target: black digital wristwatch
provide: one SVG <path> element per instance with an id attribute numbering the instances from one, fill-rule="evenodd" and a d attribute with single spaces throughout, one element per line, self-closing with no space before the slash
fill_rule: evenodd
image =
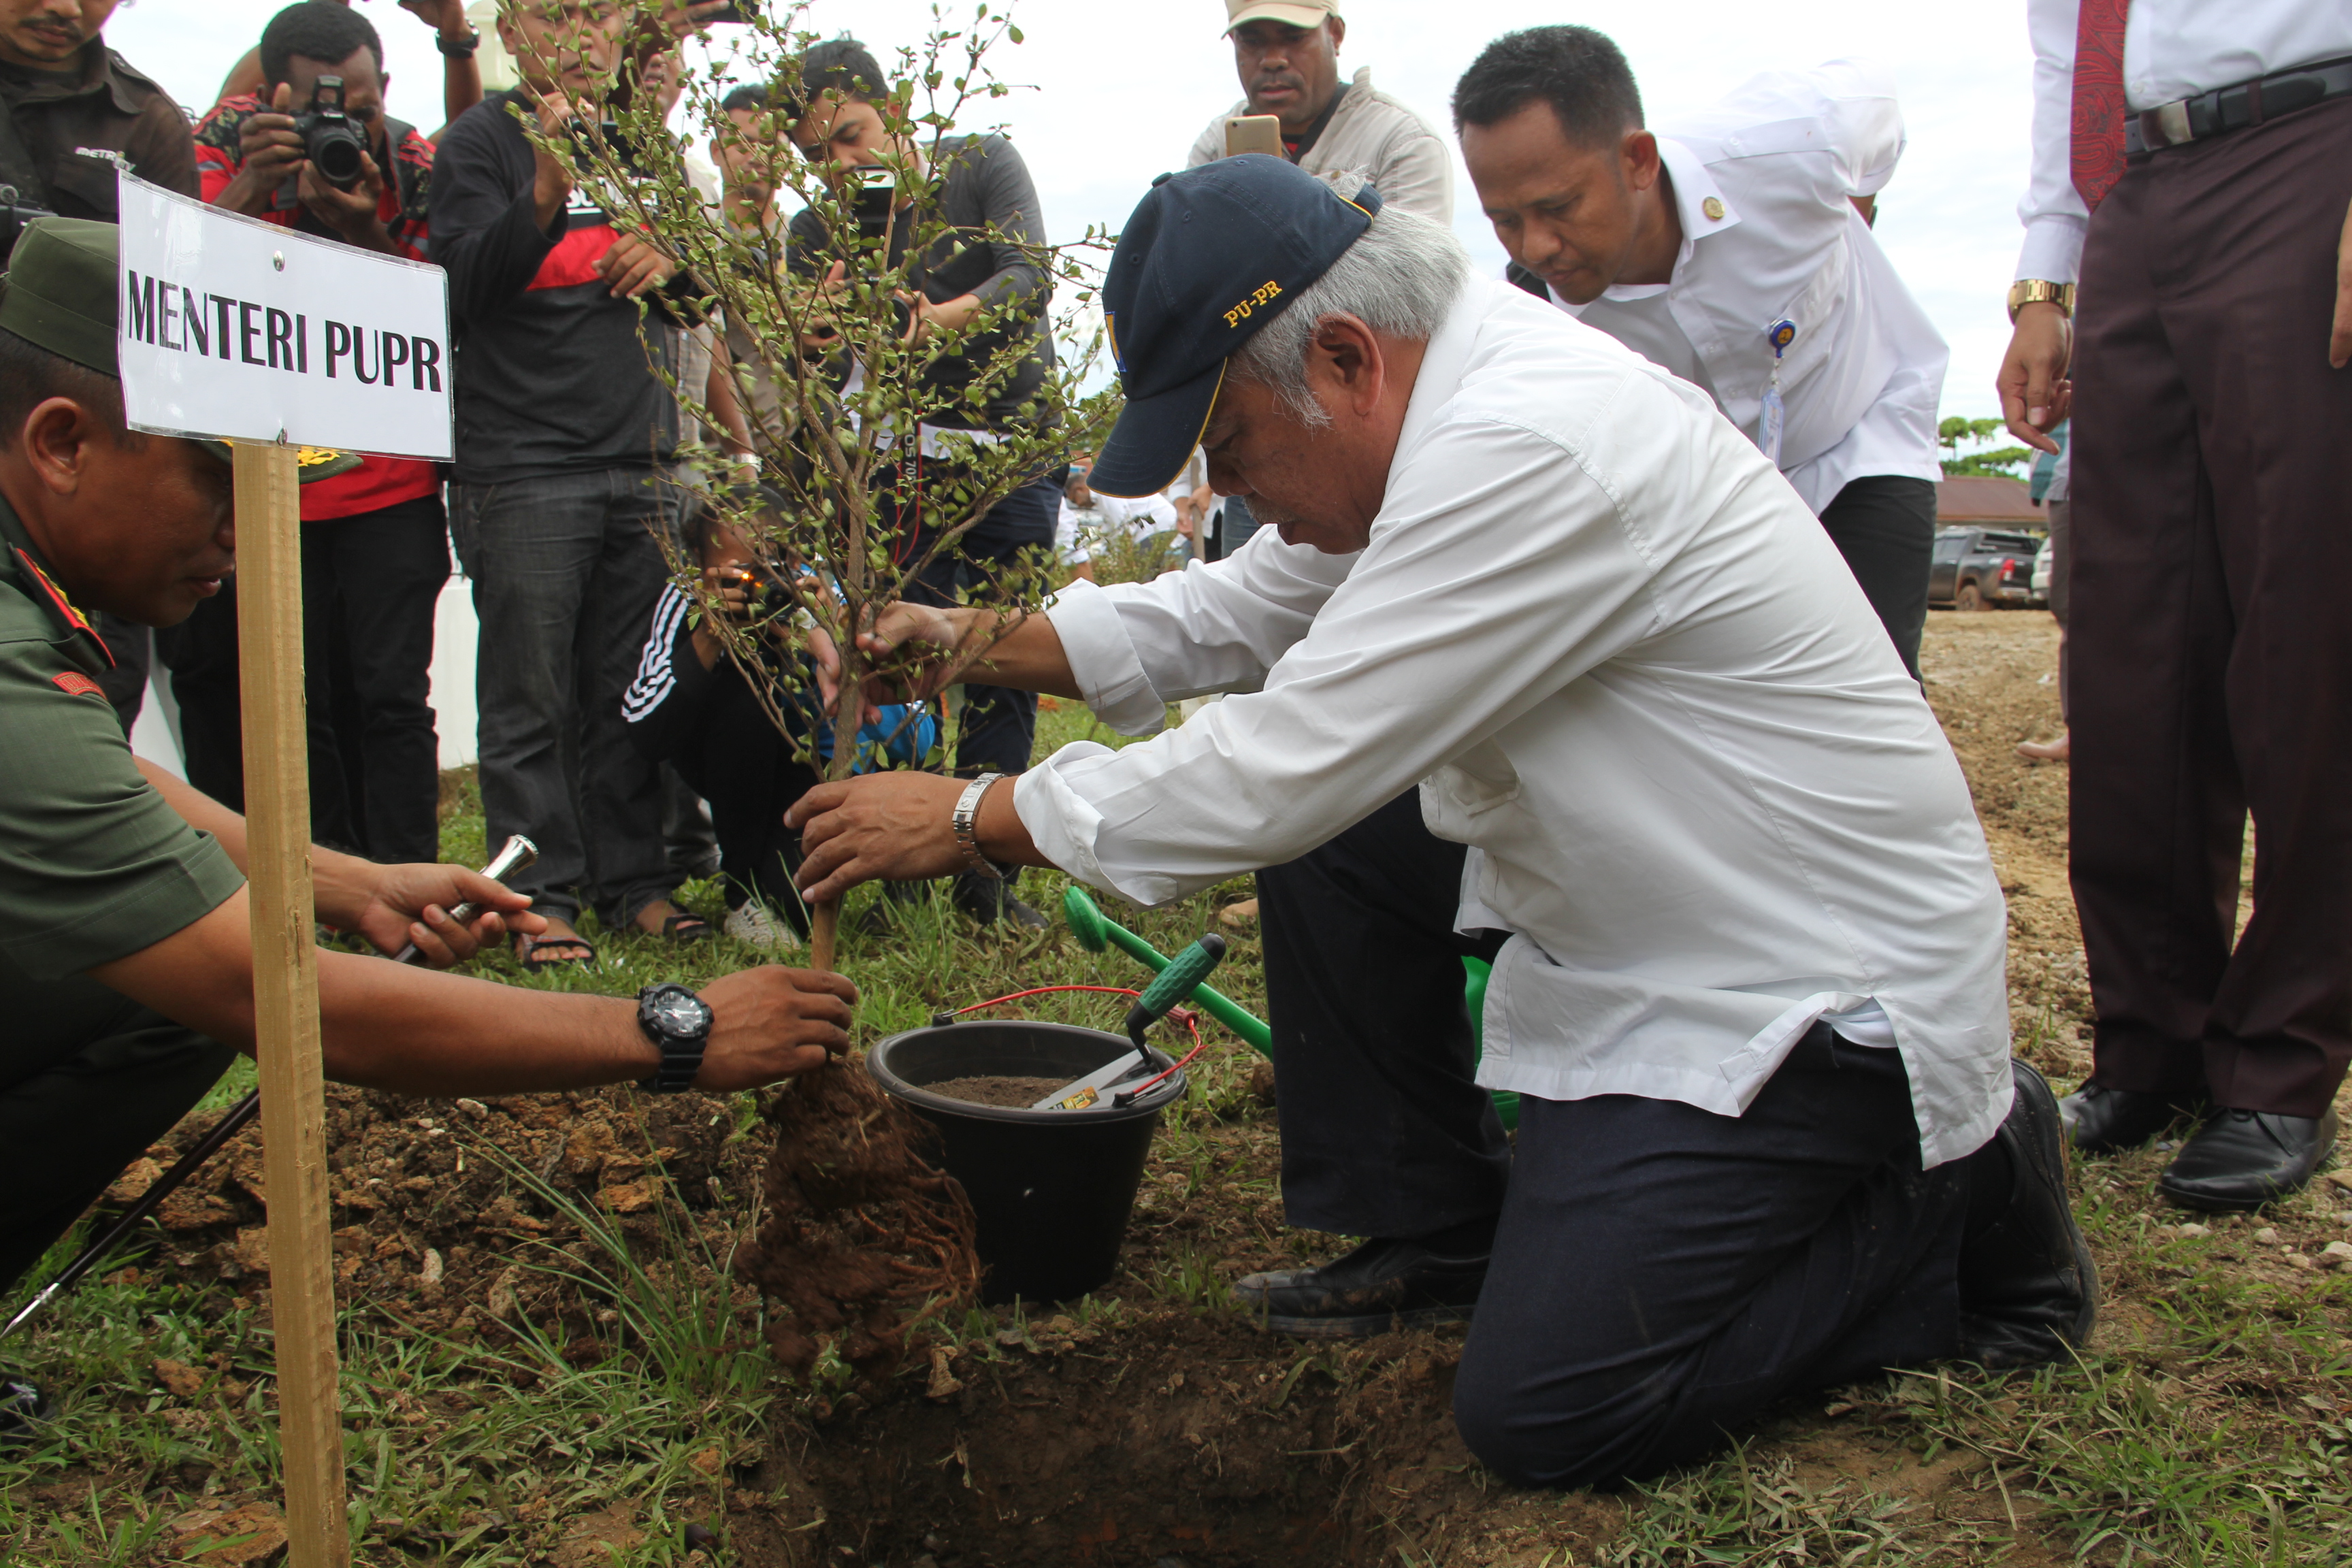
<path id="1" fill-rule="evenodd" d="M 699 1072 L 713 1020 L 712 1009 L 694 991 L 676 983 L 662 983 L 648 986 L 640 993 L 637 1023 L 661 1053 L 661 1063 L 655 1072 L 638 1082 L 641 1089 L 658 1093 L 678 1093 L 689 1088 Z"/>

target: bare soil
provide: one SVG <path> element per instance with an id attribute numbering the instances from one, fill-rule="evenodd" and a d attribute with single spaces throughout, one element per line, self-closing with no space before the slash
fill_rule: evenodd
<path id="1" fill-rule="evenodd" d="M 929 1092 L 962 1101 L 996 1108 L 1021 1109 L 1030 1107 L 1063 1086 L 1065 1081 L 1050 1078 L 1013 1076 L 970 1076 L 919 1086 Z"/>

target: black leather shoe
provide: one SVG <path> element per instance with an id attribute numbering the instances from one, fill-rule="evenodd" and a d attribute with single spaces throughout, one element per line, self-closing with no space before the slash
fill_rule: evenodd
<path id="1" fill-rule="evenodd" d="M 1277 1332 L 1309 1338 L 1363 1337 L 1399 1328 L 1466 1320 L 1471 1316 L 1489 1265 L 1490 1254 L 1444 1258 L 1415 1240 L 1373 1238 L 1339 1258 L 1317 1268 L 1253 1274 L 1234 1285 L 1234 1300 Z"/>
<path id="2" fill-rule="evenodd" d="M 2065 1166 L 2065 1141 L 2060 1104 L 2039 1072 L 2023 1061 L 2011 1061 L 2015 1091 L 2012 1108 L 1985 1154 L 2004 1156 L 2011 1179 L 2010 1202 L 1996 1216 L 1965 1242 L 1957 1271 L 1962 1305 L 1960 1356 L 1991 1369 L 2061 1363 L 2087 1340 L 2095 1321 L 2099 1287 L 2096 1267 L 2071 1209 Z"/>
<path id="3" fill-rule="evenodd" d="M 2177 1205 L 2204 1211 L 2250 1211 L 2301 1190 L 2311 1181 L 2333 1151 L 2338 1129 L 2337 1114 L 2332 1108 L 2316 1119 L 2238 1110 L 2219 1110 L 2184 1146 L 2158 1181 L 2158 1191 Z"/>
<path id="4" fill-rule="evenodd" d="M 983 878 L 976 872 L 958 873 L 953 881 L 951 899 L 955 906 L 984 927 L 1004 921 L 1024 929 L 1043 931 L 1050 924 L 1042 913 L 1013 894 L 1010 880 Z"/>
<path id="5" fill-rule="evenodd" d="M 14 1376 L 0 1376 L 0 1449 L 29 1443 L 38 1436 L 37 1426 L 51 1414 L 50 1404 L 36 1385 Z"/>
<path id="6" fill-rule="evenodd" d="M 2107 1088 L 2089 1082 L 2058 1103 L 2068 1138 L 2075 1149 L 2086 1153 L 2103 1153 L 2136 1148 L 2154 1139 L 2183 1116 L 2193 1114 L 2200 1108 L 2187 1098 Z"/>

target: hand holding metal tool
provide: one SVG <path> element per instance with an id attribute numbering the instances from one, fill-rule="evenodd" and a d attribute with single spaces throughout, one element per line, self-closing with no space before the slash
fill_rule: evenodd
<path id="1" fill-rule="evenodd" d="M 482 875 L 504 885 L 511 876 L 533 863 L 539 856 L 535 844 L 526 837 L 517 835 L 509 837 L 498 855 L 483 868 Z M 468 924 L 481 913 L 481 907 L 471 900 L 457 904 L 449 912 L 451 920 L 461 926 Z M 415 943 L 410 942 L 394 955 L 394 962 L 415 964 L 427 962 Z"/>
<path id="2" fill-rule="evenodd" d="M 1181 1002 L 1186 1000 L 1223 959 L 1227 947 L 1223 937 L 1213 933 L 1204 936 L 1173 958 L 1130 1008 L 1126 1020 L 1127 1034 L 1137 1048 L 1134 1058 L 1122 1057 L 1037 1101 L 1032 1110 L 1080 1110 L 1099 1102 L 1105 1089 L 1151 1066 L 1145 1031 Z"/>

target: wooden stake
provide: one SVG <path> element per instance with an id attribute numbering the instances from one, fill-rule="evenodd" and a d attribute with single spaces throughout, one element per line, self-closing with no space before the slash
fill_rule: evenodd
<path id="1" fill-rule="evenodd" d="M 239 564 L 236 572 L 257 1067 L 264 1136 L 270 1279 L 290 1568 L 346 1568 L 350 1556 L 338 1392 L 338 1367 L 310 843 L 298 470 L 294 447 L 239 442 L 235 448 L 235 500 Z"/>

